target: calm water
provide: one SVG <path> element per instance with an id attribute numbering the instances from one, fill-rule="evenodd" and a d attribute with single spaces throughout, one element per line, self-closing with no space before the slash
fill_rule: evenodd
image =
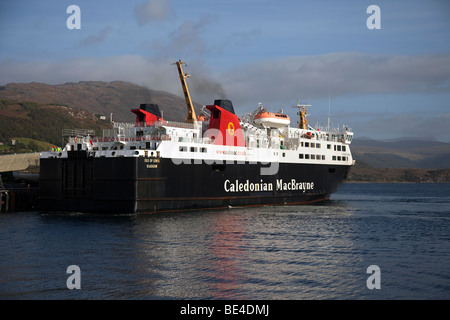
<path id="1" fill-rule="evenodd" d="M 133 216 L 59 215 L 44 215 L 34 212 L 0 214 L 0 299 L 284 299 L 450 299 L 450 184 L 343 184 L 329 202 L 320 205 L 287 207 L 235 208 L 227 210 Z M 69 265 L 79 265 L 81 289 L 68 290 L 66 281 L 72 275 L 66 272 Z M 368 289 L 366 281 L 371 275 L 366 272 L 369 265 L 377 265 L 380 269 L 380 289 Z"/>

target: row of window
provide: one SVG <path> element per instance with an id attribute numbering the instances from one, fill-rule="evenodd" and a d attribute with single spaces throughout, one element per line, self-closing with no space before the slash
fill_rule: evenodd
<path id="1" fill-rule="evenodd" d="M 321 148 L 321 144 L 320 143 L 306 142 L 301 142 L 301 147 L 306 147 L 317 148 Z"/>
<path id="2" fill-rule="evenodd" d="M 321 148 L 321 143 L 305 142 L 301 142 L 301 147 L 319 148 Z M 338 145 L 334 145 L 334 151 L 341 151 L 345 152 L 346 150 L 346 146 L 344 145 L 345 146 Z M 331 144 L 327 144 L 327 149 L 331 149 Z"/>
<path id="3" fill-rule="evenodd" d="M 325 160 L 325 155 L 306 154 L 299 154 L 299 159 L 304 159 L 321 160 Z"/>
<path id="4" fill-rule="evenodd" d="M 334 151 L 341 151 L 345 152 L 346 150 L 346 146 L 344 145 L 345 146 L 338 145 L 334 145 Z M 330 147 L 327 148 L 330 149 Z M 329 144 L 328 146 L 330 146 Z"/>
<path id="5" fill-rule="evenodd" d="M 180 146 L 179 149 L 180 152 L 187 152 L 189 148 L 189 151 L 192 152 L 198 152 L 198 149 L 200 149 L 200 152 L 203 153 L 207 153 L 207 148 L 203 147 L 197 148 L 198 147 L 193 147 L 187 148 L 189 147 L 184 146 Z"/>
<path id="6" fill-rule="evenodd" d="M 305 159 L 310 160 L 308 159 L 315 160 L 326 160 L 326 156 L 325 155 L 313 154 L 299 154 L 299 159 Z M 208 148 L 202 147 L 199 148 L 195 147 L 180 146 L 179 149 L 180 152 L 188 152 L 188 150 L 191 152 L 196 152 L 200 151 L 202 153 L 206 153 Z M 333 155 L 332 158 L 333 161 L 347 161 L 347 157 L 345 156 L 339 156 Z M 344 145 L 343 147 L 344 149 L 341 151 L 345 151 L 345 147 Z M 285 153 L 283 151 L 283 157 L 285 157 Z"/>
<path id="7" fill-rule="evenodd" d="M 299 154 L 299 159 L 305 159 L 310 160 L 308 159 L 315 160 L 326 160 L 326 159 L 325 155 L 311 154 Z M 345 156 L 337 156 L 333 155 L 332 158 L 333 161 L 347 161 L 347 157 Z M 283 155 L 284 157 L 284 154 Z"/>

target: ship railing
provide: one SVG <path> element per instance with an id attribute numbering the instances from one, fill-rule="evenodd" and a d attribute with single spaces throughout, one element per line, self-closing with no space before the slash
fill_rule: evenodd
<path id="1" fill-rule="evenodd" d="M 166 121 L 163 123 L 159 122 L 155 123 L 155 126 L 167 126 L 180 128 L 191 129 L 195 129 L 195 125 L 191 123 L 180 122 L 174 121 Z"/>
<path id="2" fill-rule="evenodd" d="M 114 122 L 113 127 L 116 128 L 129 128 L 136 127 L 136 123 L 126 122 Z"/>
<path id="3" fill-rule="evenodd" d="M 115 122 L 114 125 L 114 129 L 119 128 L 117 129 L 126 128 L 135 128 L 137 129 L 167 126 L 180 128 L 191 129 L 195 129 L 195 124 L 175 121 L 163 120 L 165 121 L 158 121 L 149 126 L 144 123 L 146 122 Z M 112 129 L 104 129 L 107 130 L 114 130 Z"/>
<path id="4" fill-rule="evenodd" d="M 324 126 L 319 125 L 317 124 L 315 128 L 311 127 L 309 131 L 313 131 L 315 133 L 315 137 L 317 140 L 335 142 L 344 142 L 346 139 L 347 135 L 352 134 L 352 129 L 345 125 L 340 128 L 339 127 L 331 128 Z"/>
<path id="5" fill-rule="evenodd" d="M 78 137 L 95 136 L 95 130 L 85 129 L 63 129 L 62 133 L 63 137 Z"/>
<path id="6" fill-rule="evenodd" d="M 168 135 L 163 135 L 159 136 L 152 136 L 132 137 L 108 137 L 90 139 L 94 142 L 124 142 L 145 141 L 159 141 L 163 140 L 164 141 L 171 140 L 171 137 Z"/>
<path id="7" fill-rule="evenodd" d="M 129 124 L 127 124 L 128 126 L 133 127 L 156 127 L 167 126 L 180 128 L 191 129 L 195 129 L 195 125 L 191 123 L 180 122 L 167 120 L 163 120 L 165 121 L 160 121 L 154 122 L 151 126 L 147 126 L 144 122 L 140 122 Z"/>
<path id="8" fill-rule="evenodd" d="M 104 129 L 103 132 L 103 137 L 106 138 L 124 138 L 129 139 L 137 137 L 141 137 L 145 135 L 149 135 L 153 133 L 155 129 L 155 127 L 154 126 L 146 127 L 138 127 L 127 125 L 118 125 L 111 129 Z"/>

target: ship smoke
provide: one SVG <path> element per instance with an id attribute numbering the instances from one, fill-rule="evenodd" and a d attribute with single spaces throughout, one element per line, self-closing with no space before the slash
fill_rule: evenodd
<path id="1" fill-rule="evenodd" d="M 221 84 L 214 80 L 210 78 L 199 74 L 194 75 L 196 76 L 191 77 L 188 81 L 189 88 L 192 92 L 193 96 L 193 100 L 197 101 L 201 103 L 202 101 L 208 104 L 217 99 L 226 99 L 226 94 L 225 90 Z"/>

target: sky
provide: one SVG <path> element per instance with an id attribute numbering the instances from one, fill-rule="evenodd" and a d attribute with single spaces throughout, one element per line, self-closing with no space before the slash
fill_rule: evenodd
<path id="1" fill-rule="evenodd" d="M 450 0 L 322 0 L 314 1 L 292 0 L 144 0 L 0 0 L 0 84 L 38 82 L 53 84 L 83 81 L 128 81 L 156 90 L 162 90 L 184 96 L 174 62 L 180 59 L 188 64 L 183 70 L 192 76 L 187 80 L 193 101 L 206 105 L 219 98 L 231 99 L 238 115 L 253 111 L 262 103 L 270 111 L 282 110 L 290 116 L 292 126 L 297 125 L 297 102 L 313 105 L 308 109 L 310 125 L 327 124 L 329 115 L 333 126 L 348 125 L 355 133 L 355 138 L 392 139 L 410 137 L 450 142 Z M 81 11 L 67 10 L 75 4 Z"/>

